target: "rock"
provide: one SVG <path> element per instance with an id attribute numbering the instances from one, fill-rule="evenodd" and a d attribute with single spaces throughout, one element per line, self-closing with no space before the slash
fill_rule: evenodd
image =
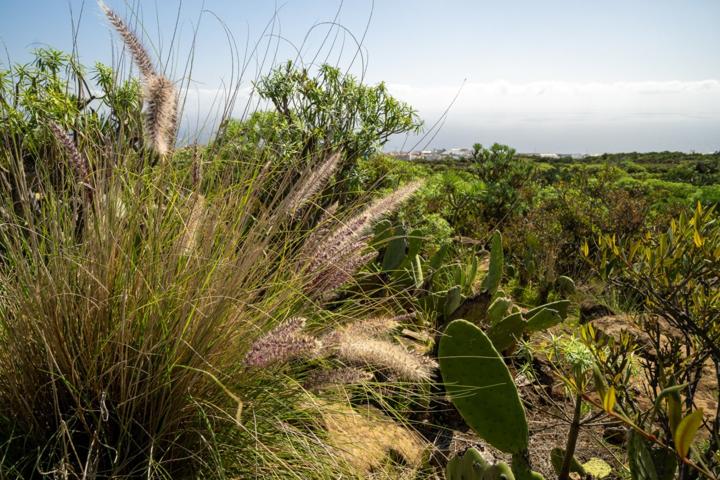
<path id="1" fill-rule="evenodd" d="M 584 324 L 597 318 L 615 315 L 615 313 L 609 306 L 588 301 L 583 301 L 579 307 L 579 323 Z"/>

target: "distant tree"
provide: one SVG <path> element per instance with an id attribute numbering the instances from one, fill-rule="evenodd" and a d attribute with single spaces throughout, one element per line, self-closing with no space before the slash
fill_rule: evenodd
<path id="1" fill-rule="evenodd" d="M 528 186 L 534 175 L 535 170 L 530 162 L 524 159 L 517 158 L 515 149 L 508 146 L 495 143 L 489 148 L 485 148 L 477 142 L 473 147 L 472 158 L 474 164 L 473 168 L 477 175 L 486 185 L 483 211 L 486 221 L 496 224 L 508 218 L 511 213 L 521 213 L 527 206 L 522 200 L 521 191 Z"/>
<path id="2" fill-rule="evenodd" d="M 311 158 L 321 152 L 340 150 L 345 158 L 339 170 L 345 176 L 359 157 L 366 157 L 380 149 L 392 135 L 419 131 L 422 125 L 415 111 L 411 106 L 392 97 L 383 83 L 372 86 L 363 85 L 354 76 L 342 74 L 338 68 L 328 65 L 322 65 L 313 77 L 307 68 L 297 68 L 292 62 L 288 62 L 260 80 L 256 85 L 257 92 L 262 98 L 271 102 L 286 128 L 292 133 L 297 155 L 304 159 Z"/>

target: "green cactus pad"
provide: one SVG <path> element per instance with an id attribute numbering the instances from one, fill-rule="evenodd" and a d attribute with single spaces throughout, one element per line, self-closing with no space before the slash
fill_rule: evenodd
<path id="1" fill-rule="evenodd" d="M 434 270 L 438 269 L 442 266 L 445 259 L 450 249 L 450 244 L 443 244 L 433 255 L 430 259 L 429 264 L 430 268 Z"/>
<path id="2" fill-rule="evenodd" d="M 566 296 L 564 295 L 569 295 L 575 292 L 576 288 L 575 282 L 572 278 L 563 275 L 558 277 L 556 282 L 558 291 L 561 295 Z"/>
<path id="3" fill-rule="evenodd" d="M 462 458 L 462 476 L 463 480 L 467 479 L 467 480 L 484 478 L 483 475 L 489 465 L 479 451 L 473 448 L 469 448 L 464 454 Z"/>
<path id="4" fill-rule="evenodd" d="M 394 229 L 393 235 L 387 245 L 387 247 L 382 262 L 382 267 L 384 271 L 391 271 L 397 269 L 404 261 L 406 257 L 407 241 L 404 229 L 400 225 Z"/>
<path id="5" fill-rule="evenodd" d="M 512 347 L 521 337 L 527 326 L 527 323 L 524 319 L 522 313 L 516 312 L 504 318 L 489 329 L 487 334 L 495 347 L 500 352 L 505 351 Z"/>
<path id="6" fill-rule="evenodd" d="M 514 480 L 515 477 L 511 469 L 507 464 L 503 462 L 496 463 L 498 464 L 491 465 L 486 468 L 484 473 L 483 480 Z"/>
<path id="7" fill-rule="evenodd" d="M 462 456 L 456 455 L 450 459 L 446 467 L 445 474 L 447 480 L 462 480 Z"/>
<path id="8" fill-rule="evenodd" d="M 470 448 L 461 455 L 455 455 L 448 463 L 446 470 L 446 480 L 481 480 L 485 479 L 486 471 L 490 467 L 478 450 Z"/>
<path id="9" fill-rule="evenodd" d="M 505 316 L 509 309 L 512 304 L 512 300 L 508 298 L 504 297 L 497 297 L 491 304 L 488 308 L 486 316 L 486 320 L 489 325 L 494 325 L 502 320 Z"/>
<path id="10" fill-rule="evenodd" d="M 528 318 L 527 322 L 526 331 L 530 333 L 546 330 L 562 322 L 564 320 L 556 309 L 545 308 Z"/>
<path id="11" fill-rule="evenodd" d="M 420 253 L 424 239 L 422 230 L 416 229 L 410 232 L 407 236 L 407 250 L 405 264 L 408 264 L 413 261 L 416 256 Z"/>
<path id="12" fill-rule="evenodd" d="M 496 292 L 500 284 L 503 272 L 504 260 L 504 256 L 502 244 L 502 238 L 500 233 L 496 231 L 491 240 L 491 248 L 489 266 L 487 274 L 482 283 L 482 291 L 488 292 L 492 295 Z"/>
<path id="13" fill-rule="evenodd" d="M 539 312 L 544 309 L 549 309 L 556 310 L 560 315 L 563 320 L 567 318 L 568 310 L 570 304 L 570 300 L 559 300 L 557 301 L 551 302 L 534 308 L 529 310 L 525 313 L 526 318 L 531 318 Z"/>
<path id="14" fill-rule="evenodd" d="M 478 258 L 473 255 L 469 265 L 468 265 L 465 277 L 465 281 L 463 287 L 468 290 L 472 292 L 472 288 L 476 277 L 477 277 L 478 267 Z"/>
<path id="15" fill-rule="evenodd" d="M 449 318 L 456 309 L 461 305 L 463 300 L 461 292 L 461 287 L 458 285 L 456 285 L 448 290 L 445 298 L 444 311 L 446 318 Z"/>
<path id="16" fill-rule="evenodd" d="M 511 453 L 527 450 L 529 434 L 524 409 L 511 376 L 503 360 L 486 334 L 473 324 L 464 320 L 454 320 L 448 326 L 439 344 L 439 359 L 442 376 L 449 396 L 465 421 L 477 434 L 499 450 Z"/>
<path id="17" fill-rule="evenodd" d="M 513 453 L 511 468 L 516 480 L 545 480 L 541 474 L 532 470 L 530 465 L 528 452 L 526 450 L 521 452 Z"/>

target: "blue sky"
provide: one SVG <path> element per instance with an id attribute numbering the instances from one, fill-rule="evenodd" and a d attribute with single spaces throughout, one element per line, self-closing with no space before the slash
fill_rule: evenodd
<path id="1" fill-rule="evenodd" d="M 259 41 L 260 47 L 249 63 L 238 103 L 239 115 L 251 79 L 273 62 L 295 57 L 299 46 L 306 61 L 326 58 L 371 82 L 386 81 L 393 94 L 415 105 L 429 126 L 436 121 L 462 84 L 461 94 L 431 146 L 463 146 L 477 141 L 509 143 L 522 151 L 553 152 L 578 152 L 670 150 L 710 151 L 720 149 L 720 4 L 717 0 L 592 1 L 588 0 L 471 1 L 467 0 L 375 0 L 344 0 L 290 0 L 284 3 L 261 0 L 129 0 L 105 0 L 119 13 L 140 22 L 136 26 L 157 54 L 174 66 L 168 73 L 180 81 L 195 27 L 198 31 L 192 79 L 185 112 L 187 121 L 201 123 L 232 77 L 232 56 L 222 23 L 232 32 L 242 55 Z M 80 57 L 89 65 L 98 59 L 110 63 L 118 46 L 93 0 L 0 0 L 0 38 L 13 61 L 27 61 L 30 49 L 47 44 L 64 49 L 72 48 L 71 8 L 76 18 L 83 9 L 78 38 Z M 353 38 L 362 39 L 369 20 L 361 57 L 356 57 Z M 345 31 L 326 24 L 337 16 Z M 172 42 L 176 18 L 180 29 Z M 390 147 L 402 145 L 399 138 Z"/>

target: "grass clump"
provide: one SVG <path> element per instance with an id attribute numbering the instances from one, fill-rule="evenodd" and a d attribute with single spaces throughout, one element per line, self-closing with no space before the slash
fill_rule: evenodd
<path id="1" fill-rule="evenodd" d="M 365 383 L 374 378 L 375 369 L 393 366 L 387 358 L 366 358 L 349 366 L 334 350 L 322 347 L 322 332 L 334 331 L 332 312 L 322 312 L 322 302 L 350 280 L 370 257 L 365 235 L 373 223 L 409 197 L 417 186 L 409 186 L 362 209 L 345 206 L 324 217 L 311 200 L 329 179 L 342 152 L 327 153 L 327 168 L 299 176 L 266 160 L 216 158 L 210 149 L 201 154 L 207 173 L 202 177 L 197 162 L 176 162 L 185 152 L 174 152 L 177 95 L 170 81 L 156 72 L 142 45 L 116 14 L 103 6 L 112 26 L 120 32 L 142 74 L 143 96 L 132 100 L 133 82 L 126 84 L 124 110 L 112 108 L 119 96 L 109 94 L 111 72 L 99 67 L 99 81 L 106 90 L 102 112 L 92 115 L 82 108 L 53 110 L 29 94 L 23 75 L 37 75 L 50 80 L 52 89 L 41 93 L 81 102 L 84 91 L 62 92 L 63 70 L 38 63 L 34 72 L 4 74 L 3 90 L 10 95 L 0 111 L 3 126 L 0 176 L 0 326 L 0 476 L 27 478 L 181 478 L 201 475 L 216 478 L 326 478 L 365 475 L 332 448 L 318 415 L 323 406 L 301 383 L 314 377 L 316 385 Z M 421 362 L 390 339 L 372 339 L 387 351 Z M 320 257 L 329 250 L 343 257 L 339 264 Z M 142 102 L 147 106 L 143 122 L 135 124 Z M 69 74 L 84 81 L 84 72 L 76 67 Z M 57 67 L 62 67 L 69 58 L 57 56 Z M 346 398 L 340 408 L 353 411 Z"/>

